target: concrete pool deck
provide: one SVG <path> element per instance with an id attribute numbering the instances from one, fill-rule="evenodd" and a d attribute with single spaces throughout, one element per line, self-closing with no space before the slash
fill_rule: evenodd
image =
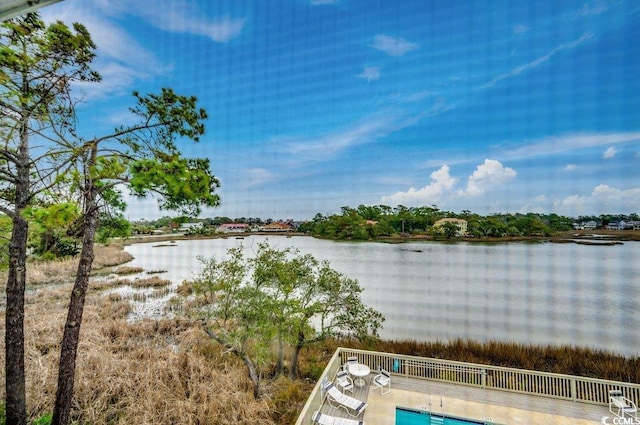
<path id="1" fill-rule="evenodd" d="M 367 402 L 368 406 L 361 420 L 367 425 L 391 425 L 395 423 L 395 412 L 396 406 L 429 410 L 437 414 L 442 414 L 503 425 L 517 424 L 546 425 L 588 425 L 601 424 L 603 416 L 613 417 L 606 406 L 559 400 L 551 398 L 509 393 L 502 391 L 474 388 L 459 385 L 434 382 L 394 376 L 390 393 L 383 396 L 374 387 L 357 390 L 354 396 Z M 343 409 L 334 409 L 325 402 L 321 410 L 324 413 L 336 416 L 348 417 Z M 608 423 L 613 423 L 611 418 Z"/>

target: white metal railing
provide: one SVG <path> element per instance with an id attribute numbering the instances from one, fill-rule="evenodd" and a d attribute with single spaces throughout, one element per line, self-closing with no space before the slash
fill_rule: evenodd
<path id="1" fill-rule="evenodd" d="M 478 364 L 402 355 L 345 348 L 338 348 L 329 362 L 322 375 L 331 378 L 348 357 L 356 356 L 360 362 L 367 365 L 373 370 L 384 369 L 395 375 L 418 379 L 432 380 L 488 389 L 519 393 L 535 396 L 541 396 L 586 403 L 608 405 L 608 393 L 609 389 L 620 389 L 625 397 L 635 401 L 640 400 L 640 384 L 629 383 L 582 377 Z M 321 377 L 304 407 L 295 425 L 309 423 L 306 419 L 322 406 L 322 397 L 320 389 Z"/>

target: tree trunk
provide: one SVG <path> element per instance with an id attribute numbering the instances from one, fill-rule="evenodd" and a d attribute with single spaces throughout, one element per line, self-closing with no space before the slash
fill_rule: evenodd
<path id="1" fill-rule="evenodd" d="M 258 400 L 261 396 L 260 383 L 259 375 L 255 365 L 249 356 L 244 350 L 240 350 L 232 346 L 219 335 L 214 332 L 206 326 L 206 321 L 202 319 L 201 324 L 203 329 L 208 336 L 225 347 L 231 352 L 240 358 L 248 369 L 249 376 L 254 386 L 254 398 Z"/>
<path id="2" fill-rule="evenodd" d="M 296 379 L 298 374 L 298 364 L 299 354 L 301 350 L 304 346 L 305 337 L 304 332 L 300 331 L 298 335 L 298 340 L 293 352 L 289 376 L 292 379 Z"/>
<path id="3" fill-rule="evenodd" d="M 58 377 L 58 385 L 52 421 L 51 425 L 68 425 L 69 417 L 74 388 L 75 371 L 81 324 L 83 315 L 84 304 L 94 257 L 94 243 L 98 221 L 97 190 L 88 176 L 85 182 L 83 232 L 83 243 L 75 281 L 71 296 L 61 347 Z M 91 165 L 95 162 L 95 147 L 93 148 Z"/>
<path id="4" fill-rule="evenodd" d="M 278 335 L 278 348 L 277 361 L 275 375 L 278 376 L 282 374 L 283 374 L 284 364 L 284 346 L 283 339 L 282 335 Z"/>
<path id="5" fill-rule="evenodd" d="M 24 358 L 25 349 L 24 342 L 24 300 L 26 284 L 26 259 L 28 232 L 28 222 L 22 217 L 22 213 L 28 205 L 30 196 L 30 173 L 29 144 L 27 119 L 23 117 L 23 125 L 21 129 L 21 139 L 16 161 L 15 214 L 12 218 L 13 227 L 9 249 L 9 263 L 6 293 L 7 298 L 6 303 L 5 323 L 6 328 L 5 339 L 5 380 L 6 402 L 5 408 L 7 424 L 26 425 L 27 418 L 26 409 L 25 363 Z"/>
<path id="6" fill-rule="evenodd" d="M 249 376 L 251 380 L 254 385 L 254 397 L 257 401 L 261 396 L 260 383 L 259 375 L 255 366 L 250 357 L 245 353 L 241 355 L 242 360 L 247 367 L 249 372 Z"/>
<path id="7" fill-rule="evenodd" d="M 7 301 L 5 321 L 6 330 L 5 339 L 6 361 L 5 365 L 6 377 L 5 381 L 6 399 L 6 424 L 26 425 L 25 363 L 24 358 L 25 349 L 24 342 L 24 301 L 26 277 L 26 249 L 28 229 L 28 224 L 20 215 L 13 219 L 13 228 L 9 250 L 10 254 L 8 276 L 6 291 Z"/>

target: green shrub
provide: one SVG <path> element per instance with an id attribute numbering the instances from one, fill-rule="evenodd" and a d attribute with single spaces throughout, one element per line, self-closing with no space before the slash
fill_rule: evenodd
<path id="1" fill-rule="evenodd" d="M 32 424 L 35 425 L 50 425 L 52 420 L 52 413 L 48 413 L 34 420 Z"/>

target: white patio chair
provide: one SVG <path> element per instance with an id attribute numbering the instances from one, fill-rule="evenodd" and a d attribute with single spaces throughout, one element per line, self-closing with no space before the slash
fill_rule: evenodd
<path id="1" fill-rule="evenodd" d="M 336 408 L 344 408 L 349 416 L 357 417 L 364 412 L 368 404 L 364 402 L 343 393 L 330 382 L 325 382 L 322 387 L 322 392 L 330 406 Z"/>
<path id="2" fill-rule="evenodd" d="M 637 419 L 637 414 L 638 410 L 636 404 L 628 398 L 624 397 L 621 390 L 609 390 L 609 408 L 610 412 L 620 418 L 624 417 L 626 415 L 633 418 Z"/>
<path id="3" fill-rule="evenodd" d="M 391 377 L 389 372 L 383 369 L 381 369 L 380 373 L 376 375 L 373 379 L 372 384 L 377 388 L 381 388 L 381 395 L 385 395 L 389 393 L 391 389 Z M 389 388 L 385 392 L 385 387 Z"/>
<path id="4" fill-rule="evenodd" d="M 341 418 L 321 413 L 319 411 L 315 411 L 312 417 L 312 421 L 320 425 L 364 425 L 364 422 L 352 419 L 345 418 Z"/>
<path id="5" fill-rule="evenodd" d="M 336 374 L 335 382 L 337 387 L 341 388 L 342 392 L 349 391 L 353 393 L 353 388 L 354 386 L 352 378 L 349 376 L 348 372 L 343 370 L 339 370 Z"/>
<path id="6" fill-rule="evenodd" d="M 346 362 L 343 366 L 344 371 L 345 370 L 351 375 L 350 371 L 349 370 L 349 366 L 353 364 L 357 364 L 358 362 L 358 358 L 354 356 L 352 357 L 348 357 Z"/>

